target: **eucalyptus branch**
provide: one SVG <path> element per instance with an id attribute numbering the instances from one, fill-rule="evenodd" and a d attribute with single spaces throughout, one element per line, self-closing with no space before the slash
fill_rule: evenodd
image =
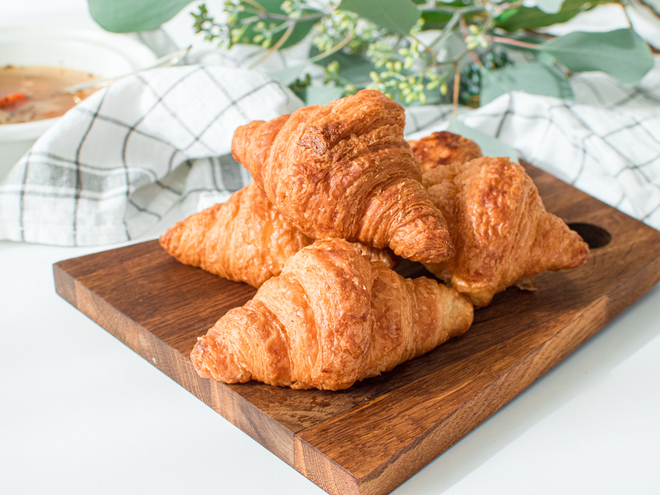
<path id="1" fill-rule="evenodd" d="M 262 20 L 269 19 L 283 21 L 287 22 L 290 21 L 301 22 L 315 20 L 319 20 L 326 16 L 322 13 L 314 14 L 308 14 L 294 19 L 286 15 L 267 12 L 262 12 L 255 13 L 255 16 L 243 20 L 244 22 L 250 20 L 251 23 L 255 20 Z"/>
<path id="2" fill-rule="evenodd" d="M 473 51 L 466 49 L 455 59 L 454 60 L 439 64 L 440 65 L 459 63 L 460 63 L 465 56 L 469 54 L 473 53 Z"/>
<path id="3" fill-rule="evenodd" d="M 254 0 L 243 0 L 244 2 L 249 4 L 255 8 L 256 8 L 259 13 L 266 13 L 266 10 L 263 8 L 264 7 Z"/>
<path id="4" fill-rule="evenodd" d="M 428 46 L 422 42 L 416 37 L 412 37 L 418 44 L 424 48 L 424 50 L 428 52 L 434 62 L 437 62 L 438 58 L 438 57 L 435 51 L 429 46 Z"/>
<path id="5" fill-rule="evenodd" d="M 462 14 L 456 11 L 452 16 L 452 17 L 443 29 L 441 33 L 434 41 L 429 44 L 431 46 L 442 44 L 449 36 L 458 22 L 462 19 Z M 436 61 L 437 57 L 434 52 L 432 52 Z"/>
<path id="6" fill-rule="evenodd" d="M 491 28 L 493 24 L 493 18 L 491 13 L 487 11 L 487 18 L 481 30 L 482 34 L 484 32 L 488 32 Z"/>
<path id="7" fill-rule="evenodd" d="M 460 30 L 463 38 L 467 46 L 467 38 L 468 34 L 466 25 L 463 16 L 460 19 Z M 473 50 L 468 48 L 468 52 L 474 64 L 478 66 L 482 67 L 481 61 L 477 55 Z"/>
<path id="8" fill-rule="evenodd" d="M 256 21 L 269 19 L 287 22 L 302 22 L 314 20 L 319 20 L 325 16 L 321 13 L 317 14 L 310 14 L 293 19 L 287 15 L 270 13 L 265 13 L 257 13 L 252 17 L 245 18 L 241 20 L 241 24 L 248 24 Z"/>
<path id="9" fill-rule="evenodd" d="M 322 13 L 314 14 L 310 14 L 304 15 L 294 19 L 286 15 L 281 14 L 267 13 L 262 16 L 262 19 L 268 19 L 268 18 L 276 20 L 290 21 L 301 22 L 315 20 L 319 20 L 326 16 Z"/>
<path id="10" fill-rule="evenodd" d="M 457 114 L 458 103 L 460 88 L 460 73 L 459 69 L 458 62 L 454 62 L 453 66 L 454 68 L 454 83 L 453 92 L 452 111 L 452 115 L 454 118 Z"/>
<path id="11" fill-rule="evenodd" d="M 290 22 L 285 32 L 274 45 L 270 48 L 266 54 L 265 54 L 249 67 L 249 69 L 253 69 L 257 66 L 262 63 L 273 55 L 286 41 L 290 36 L 296 24 L 295 22 Z"/>
<path id="12" fill-rule="evenodd" d="M 411 0 L 388 0 L 382 2 L 382 10 L 393 15 L 384 16 L 369 2 L 329 0 L 286 0 L 281 3 L 261 0 L 225 0 L 224 11 L 228 16 L 224 22 L 216 22 L 202 3 L 194 15 L 194 29 L 210 41 L 217 39 L 219 44 L 228 47 L 242 43 L 262 46 L 266 51 L 250 68 L 259 65 L 279 50 L 308 36 L 319 53 L 308 59 L 305 67 L 342 51 L 342 68 L 336 56 L 328 59 L 324 84 L 335 84 L 350 92 L 362 86 L 362 70 L 372 66 L 370 86 L 405 104 L 418 102 L 424 105 L 429 97 L 434 103 L 449 93 L 448 86 L 453 71 L 453 94 L 443 101 L 451 100 L 456 115 L 458 103 L 478 105 L 482 88 L 498 84 L 502 90 L 519 89 L 534 92 L 534 80 L 509 71 L 510 77 L 504 85 L 493 71 L 516 63 L 509 55 L 514 50 L 544 50 L 555 59 L 555 64 L 570 78 L 570 73 L 562 63 L 567 63 L 577 71 L 594 69 L 590 56 L 594 46 L 615 47 L 632 45 L 636 57 L 621 57 L 618 64 L 602 63 L 603 70 L 624 81 L 637 81 L 644 73 L 644 67 L 652 66 L 646 46 L 633 34 L 616 31 L 594 35 L 587 33 L 567 35 L 564 45 L 572 47 L 571 56 L 537 43 L 530 43 L 500 32 L 524 30 L 529 33 L 539 26 L 552 25 L 557 18 L 536 10 L 530 18 L 522 0 L 469 0 L 471 4 L 456 8 L 437 0 L 414 0 L 418 14 L 397 18 L 398 13 L 411 9 Z M 466 45 L 457 57 L 443 54 L 457 31 Z M 421 30 L 434 28 L 439 24 L 442 29 L 428 40 L 419 34 Z M 425 27 L 420 16 L 428 13 L 439 20 Z M 309 77 L 295 83 L 299 92 L 308 87 L 312 82 Z M 627 16 L 626 6 L 637 0 L 612 0 L 621 4 Z M 473 63 L 463 64 L 469 54 Z M 566 18 L 575 14 L 565 10 Z M 557 77 L 564 78 L 557 70 Z"/>
<path id="13" fill-rule="evenodd" d="M 539 48 L 539 45 L 525 42 L 508 38 L 497 36 L 491 36 L 490 38 L 492 42 L 514 46 L 522 48 L 530 49 L 535 50 Z"/>
<path id="14" fill-rule="evenodd" d="M 309 59 L 309 63 L 313 63 L 323 59 L 332 54 L 340 50 L 346 46 L 355 36 L 351 33 L 343 40 L 339 43 L 333 47 Z"/>
<path id="15" fill-rule="evenodd" d="M 430 65 L 423 70 L 420 74 L 425 74 L 439 67 L 447 65 L 452 65 L 452 66 L 456 63 L 460 63 L 464 57 L 473 51 L 465 49 L 459 56 L 458 55 L 455 59 L 443 61 L 442 62 L 438 61 Z"/>
<path id="16" fill-rule="evenodd" d="M 263 17 L 259 15 L 256 15 L 251 17 L 245 18 L 240 20 L 240 24 L 243 25 L 252 23 L 263 19 Z"/>
<path id="17" fill-rule="evenodd" d="M 464 40 L 465 41 L 468 35 L 467 28 L 466 24 L 463 18 L 461 16 L 460 21 L 460 31 L 462 36 Z"/>

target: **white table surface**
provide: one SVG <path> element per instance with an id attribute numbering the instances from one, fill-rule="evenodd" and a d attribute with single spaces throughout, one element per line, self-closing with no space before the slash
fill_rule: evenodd
<path id="1" fill-rule="evenodd" d="M 0 494 L 148 494 L 322 494 L 321 490 L 60 298 L 53 288 L 52 263 L 113 247 L 65 248 L 0 241 Z M 660 494 L 660 286 L 655 287 L 564 361 L 394 492 L 398 494 L 549 494 Z M 94 27 L 83 0 L 4 2 L 0 26 L 55 23 Z M 142 239 L 155 238 L 181 215 L 175 211 Z"/>

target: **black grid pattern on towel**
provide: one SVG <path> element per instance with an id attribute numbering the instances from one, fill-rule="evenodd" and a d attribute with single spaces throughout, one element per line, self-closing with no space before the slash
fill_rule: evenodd
<path id="1" fill-rule="evenodd" d="M 0 187 L 0 205 L 11 205 L 0 209 L 0 223 L 14 226 L 15 234 L 3 237 L 32 242 L 31 230 L 57 228 L 68 233 L 68 241 L 53 241 L 59 244 L 78 245 L 91 243 L 80 239 L 81 233 L 94 231 L 90 224 L 96 214 L 101 218 L 101 229 L 122 230 L 122 235 L 114 234 L 113 242 L 129 240 L 140 233 L 131 230 L 128 219 L 147 216 L 154 220 L 141 222 L 154 224 L 173 206 L 198 193 L 208 191 L 233 192 L 248 184 L 250 177 L 232 157 L 226 145 L 223 150 L 210 141 L 217 137 L 210 130 L 220 122 L 222 128 L 236 127 L 258 118 L 272 118 L 280 112 L 275 108 L 264 110 L 262 93 L 276 96 L 282 105 L 294 108 L 300 104 L 277 82 L 265 76 L 255 75 L 245 84 L 230 84 L 222 81 L 224 73 L 221 69 L 202 66 L 179 67 L 162 77 L 141 73 L 125 83 L 149 95 L 140 102 L 147 102 L 138 119 L 132 119 L 111 108 L 110 100 L 116 107 L 121 97 L 106 88 L 72 110 L 67 117 L 77 121 L 71 134 L 80 132 L 79 140 L 66 143 L 64 149 L 52 146 L 36 146 L 24 156 Z M 182 116 L 181 97 L 170 98 L 174 92 L 183 90 L 196 77 L 203 77 L 204 92 L 211 95 L 215 110 L 207 113 L 207 121 L 201 122 Z M 142 162 L 136 166 L 136 157 L 131 157 L 131 144 L 137 138 L 148 149 L 150 143 L 166 158 L 156 170 L 141 155 Z M 35 222 L 34 217 L 47 199 L 51 205 L 62 205 L 61 213 L 51 222 Z M 164 121 L 177 129 L 176 136 L 169 136 L 168 131 L 143 125 L 149 119 Z M 196 168 L 203 184 L 189 184 L 185 174 L 175 174 L 180 165 L 191 171 Z M 98 160 L 98 153 L 91 149 L 101 144 L 118 157 L 112 162 Z M 114 202 L 123 197 L 123 210 L 99 215 L 105 204 Z M 152 198 L 168 194 L 167 206 Z M 102 144 L 101 132 L 109 135 L 112 142 Z M 149 194 L 140 194 L 140 188 L 149 189 Z M 221 122 L 230 114 L 231 122 Z M 245 79 L 246 70 L 239 75 Z"/>
<path id="2" fill-rule="evenodd" d="M 536 114 L 527 102 L 532 98 L 542 98 L 515 92 L 502 97 L 501 104 L 494 107 L 484 107 L 475 111 L 461 111 L 457 117 L 471 127 L 490 129 L 486 133 L 502 140 L 514 147 L 522 158 L 553 173 L 558 174 L 558 167 L 544 166 L 542 157 L 552 161 L 552 157 L 534 155 L 525 149 L 525 132 L 528 131 L 528 139 L 544 139 L 548 135 L 560 136 L 556 146 L 573 148 L 574 162 L 566 164 L 564 180 L 615 207 L 619 207 L 626 202 L 635 206 L 634 217 L 660 228 L 660 218 L 647 222 L 660 211 L 660 112 L 655 105 L 655 110 L 625 111 L 616 106 L 610 105 L 592 111 L 607 113 L 616 123 L 604 131 L 583 117 L 585 106 L 574 102 L 546 98 L 543 105 L 536 105 Z M 430 108 L 408 110 L 409 119 L 407 131 L 416 133 L 415 137 L 446 128 L 451 111 L 447 106 L 437 106 L 434 114 Z M 604 193 L 584 186 L 594 175 L 594 162 L 602 161 L 588 145 L 596 141 L 608 160 L 618 164 L 618 170 L 609 172 L 604 164 L 599 173 L 613 184 L 626 182 L 621 178 L 627 174 L 627 182 L 634 181 L 634 189 L 623 185 L 617 188 L 617 193 Z M 646 103 L 660 99 L 652 93 L 660 94 L 660 83 L 650 88 L 621 89 L 622 96 L 616 101 L 622 105 L 630 104 L 633 100 L 647 108 L 654 109 Z M 636 140 L 647 144 L 648 151 L 643 155 L 638 149 L 630 149 L 630 136 L 634 136 Z M 578 135 L 573 132 L 576 128 L 582 132 Z M 643 195 L 646 200 L 640 201 L 639 195 Z"/>

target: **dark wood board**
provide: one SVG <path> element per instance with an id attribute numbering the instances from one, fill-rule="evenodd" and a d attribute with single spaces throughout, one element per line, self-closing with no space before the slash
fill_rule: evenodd
<path id="1" fill-rule="evenodd" d="M 587 224 L 577 228 L 593 246 L 611 242 L 592 251 L 589 261 L 576 270 L 541 274 L 534 278 L 536 292 L 525 292 L 512 288 L 496 296 L 491 305 L 476 312 L 474 325 L 466 334 L 443 345 L 424 356 L 400 365 L 393 371 L 359 383 L 342 392 L 297 391 L 258 384 L 228 385 L 197 377 L 188 356 L 198 336 L 203 335 L 226 311 L 249 300 L 256 290 L 244 284 L 231 282 L 174 261 L 154 240 L 54 264 L 55 289 L 66 300 L 294 468 L 331 494 L 382 494 L 390 492 L 500 408 L 576 348 L 660 280 L 660 233 L 541 171 L 526 164 L 549 210 L 571 223 Z M 424 274 L 422 265 L 406 263 L 398 271 L 409 276 Z"/>

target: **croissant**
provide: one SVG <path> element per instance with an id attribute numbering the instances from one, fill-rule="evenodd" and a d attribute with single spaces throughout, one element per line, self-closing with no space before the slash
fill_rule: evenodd
<path id="1" fill-rule="evenodd" d="M 558 270 L 578 267 L 588 259 L 589 246 L 558 217 L 546 211 L 537 189 L 523 167 L 504 158 L 484 158 L 438 167 L 424 174 L 423 181 L 435 203 L 447 219 L 456 254 L 452 259 L 440 264 L 426 264 L 427 269 L 460 292 L 468 295 L 475 306 L 488 305 L 495 294 L 504 290 L 522 277 L 528 277 L 545 270 Z"/>
<path id="2" fill-rule="evenodd" d="M 398 255 L 416 261 L 439 262 L 449 258 L 453 253 L 444 219 L 421 184 L 419 165 L 403 136 L 405 117 L 403 108 L 376 90 L 363 90 L 352 96 L 333 101 L 327 106 L 304 107 L 289 115 L 282 116 L 268 122 L 256 121 L 238 128 L 233 136 L 232 151 L 235 158 L 246 167 L 277 209 L 304 233 L 315 239 L 340 238 L 380 248 L 389 247 Z"/>
<path id="3" fill-rule="evenodd" d="M 419 161 L 422 172 L 426 172 L 438 166 L 456 163 L 463 163 L 482 156 L 481 150 L 477 144 L 471 140 L 447 131 L 435 132 L 416 141 L 408 141 L 414 155 Z"/>
<path id="4" fill-rule="evenodd" d="M 228 383 L 240 383 L 256 380 L 273 385 L 304 389 L 338 390 L 348 388 L 357 381 L 388 371 L 403 362 L 425 353 L 451 338 L 463 334 L 472 323 L 473 309 L 468 299 L 455 291 L 427 278 L 405 279 L 379 262 L 371 263 L 361 256 L 357 248 L 343 240 L 330 239 L 316 242 L 300 251 L 287 261 L 281 274 L 265 282 L 251 301 L 226 313 L 196 344 L 191 354 L 191 360 L 199 375 Z"/>
<path id="5" fill-rule="evenodd" d="M 273 276 L 279 275 L 286 260 L 305 246 L 312 244 L 313 240 L 298 230 L 278 212 L 259 187 L 254 182 L 232 194 L 227 203 L 214 205 L 177 223 L 159 238 L 159 242 L 168 253 L 182 263 L 199 267 L 214 274 L 234 281 L 245 282 L 257 288 Z M 381 261 L 393 269 L 398 260 L 389 251 L 358 245 L 364 256 L 375 261 Z"/>

